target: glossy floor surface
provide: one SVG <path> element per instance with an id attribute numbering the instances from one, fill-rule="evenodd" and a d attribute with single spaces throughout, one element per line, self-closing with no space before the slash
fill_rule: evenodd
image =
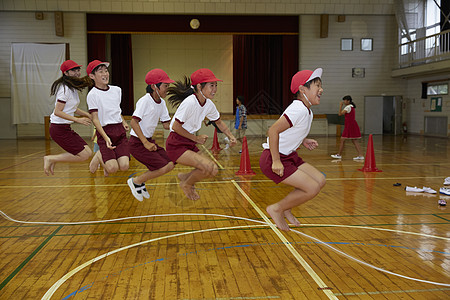
<path id="1" fill-rule="evenodd" d="M 374 153 L 375 161 L 370 164 L 351 160 L 357 154 L 351 143 L 347 143 L 342 160 L 333 160 L 329 155 L 336 152 L 339 141 L 334 137 L 318 136 L 319 148 L 313 151 L 299 149 L 301 157 L 326 175 L 327 183 L 317 197 L 292 211 L 302 224 L 286 233 L 268 225 L 266 207 L 287 195 L 293 188 L 282 184 L 276 185 L 261 173 L 258 162 L 261 151 L 262 138 L 248 138 L 249 157 L 254 176 L 236 176 L 241 160 L 238 146 L 215 155 L 220 171 L 216 177 L 196 184 L 201 199 L 194 201 L 187 199 L 178 186 L 177 173 L 191 170 L 178 164 L 172 172 L 146 183 L 151 198 L 139 203 L 131 194 L 126 182 L 129 176 L 145 172 L 145 167 L 132 158 L 129 171 L 104 177 L 102 169 L 91 175 L 87 162 L 74 164 L 56 164 L 54 176 L 46 176 L 43 171 L 43 155 L 63 152 L 54 142 L 39 140 L 0 140 L 0 299 L 306 299 L 450 299 L 450 196 L 439 194 L 445 178 L 450 176 L 450 143 L 448 139 L 413 136 L 373 136 L 373 149 L 366 149 L 370 137 L 366 136 L 361 140 L 364 152 Z M 430 187 L 437 190 L 437 194 L 405 192 L 405 186 Z M 207 157 L 214 157 L 209 151 L 212 144 L 210 140 L 201 148 Z M 365 167 L 376 168 L 383 172 L 364 172 L 357 170 Z M 447 200 L 449 206 L 438 206 L 438 199 Z"/>

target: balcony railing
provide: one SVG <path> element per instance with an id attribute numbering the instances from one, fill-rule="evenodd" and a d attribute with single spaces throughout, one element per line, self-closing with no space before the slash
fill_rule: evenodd
<path id="1" fill-rule="evenodd" d="M 436 34 L 432 35 L 416 39 L 416 40 L 399 45 L 399 68 L 404 68 L 428 63 L 450 59 L 450 29 Z"/>

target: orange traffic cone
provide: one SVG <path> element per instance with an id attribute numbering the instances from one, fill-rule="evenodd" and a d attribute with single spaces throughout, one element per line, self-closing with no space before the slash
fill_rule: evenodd
<path id="1" fill-rule="evenodd" d="M 213 144 L 211 149 L 210 150 L 214 151 L 218 151 L 223 150 L 220 147 L 218 140 L 217 129 L 215 129 L 214 133 Z"/>
<path id="2" fill-rule="evenodd" d="M 240 169 L 234 174 L 239 175 L 254 175 L 256 174 L 251 168 L 249 155 L 246 137 L 243 137 L 242 148 L 241 158 L 240 165 Z"/>
<path id="3" fill-rule="evenodd" d="M 377 169 L 376 166 L 374 153 L 373 146 L 373 141 L 372 134 L 370 134 L 366 152 L 365 163 L 363 168 L 362 169 L 358 169 L 359 171 L 368 172 L 382 172 L 382 170 Z"/>

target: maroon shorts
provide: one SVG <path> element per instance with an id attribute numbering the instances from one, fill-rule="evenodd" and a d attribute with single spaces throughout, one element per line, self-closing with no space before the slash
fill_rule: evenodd
<path id="1" fill-rule="evenodd" d="M 52 139 L 61 147 L 66 151 L 71 154 L 76 155 L 85 149 L 85 145 L 87 144 L 76 132 L 72 130 L 70 124 L 57 124 L 51 123 L 50 125 L 49 132 Z"/>
<path id="2" fill-rule="evenodd" d="M 175 132 L 170 132 L 170 133 L 166 141 L 166 151 L 169 158 L 175 163 L 177 160 L 185 151 L 190 150 L 196 152 L 200 150 L 196 147 L 196 143 L 193 141 L 180 135 Z"/>
<path id="3" fill-rule="evenodd" d="M 117 124 L 110 124 L 103 127 L 103 129 L 110 139 L 113 146 L 117 147 L 114 149 L 110 149 L 106 146 L 106 142 L 99 132 L 97 130 L 97 143 L 99 147 L 102 157 L 103 162 L 105 163 L 109 160 L 113 159 L 117 159 L 123 156 L 129 157 L 129 153 L 128 140 L 126 134 L 125 128 L 123 126 L 121 122 Z"/>
<path id="4" fill-rule="evenodd" d="M 143 164 L 151 171 L 157 170 L 162 168 L 167 165 L 171 161 L 167 155 L 166 151 L 161 147 L 157 145 L 153 139 L 149 138 L 147 140 L 157 146 L 157 151 L 150 151 L 146 149 L 140 139 L 134 136 L 130 136 L 129 143 L 130 154 L 135 158 L 141 163 Z"/>
<path id="5" fill-rule="evenodd" d="M 305 163 L 298 155 L 296 151 L 288 155 L 284 155 L 280 153 L 280 160 L 284 167 L 284 173 L 282 177 L 276 174 L 272 170 L 272 159 L 271 154 L 269 149 L 265 149 L 262 153 L 260 157 L 260 169 L 266 176 L 277 184 L 281 182 L 290 176 L 297 171 L 299 166 Z"/>

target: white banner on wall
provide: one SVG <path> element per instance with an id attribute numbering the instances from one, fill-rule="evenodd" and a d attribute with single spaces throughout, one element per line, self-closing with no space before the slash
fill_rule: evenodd
<path id="1" fill-rule="evenodd" d="M 13 124 L 44 123 L 44 116 L 49 116 L 52 112 L 54 108 L 55 98 L 50 96 L 50 89 L 53 82 L 61 76 L 60 66 L 65 59 L 66 44 L 47 44 L 25 43 L 13 43 L 11 47 L 11 93 L 13 109 Z"/>

